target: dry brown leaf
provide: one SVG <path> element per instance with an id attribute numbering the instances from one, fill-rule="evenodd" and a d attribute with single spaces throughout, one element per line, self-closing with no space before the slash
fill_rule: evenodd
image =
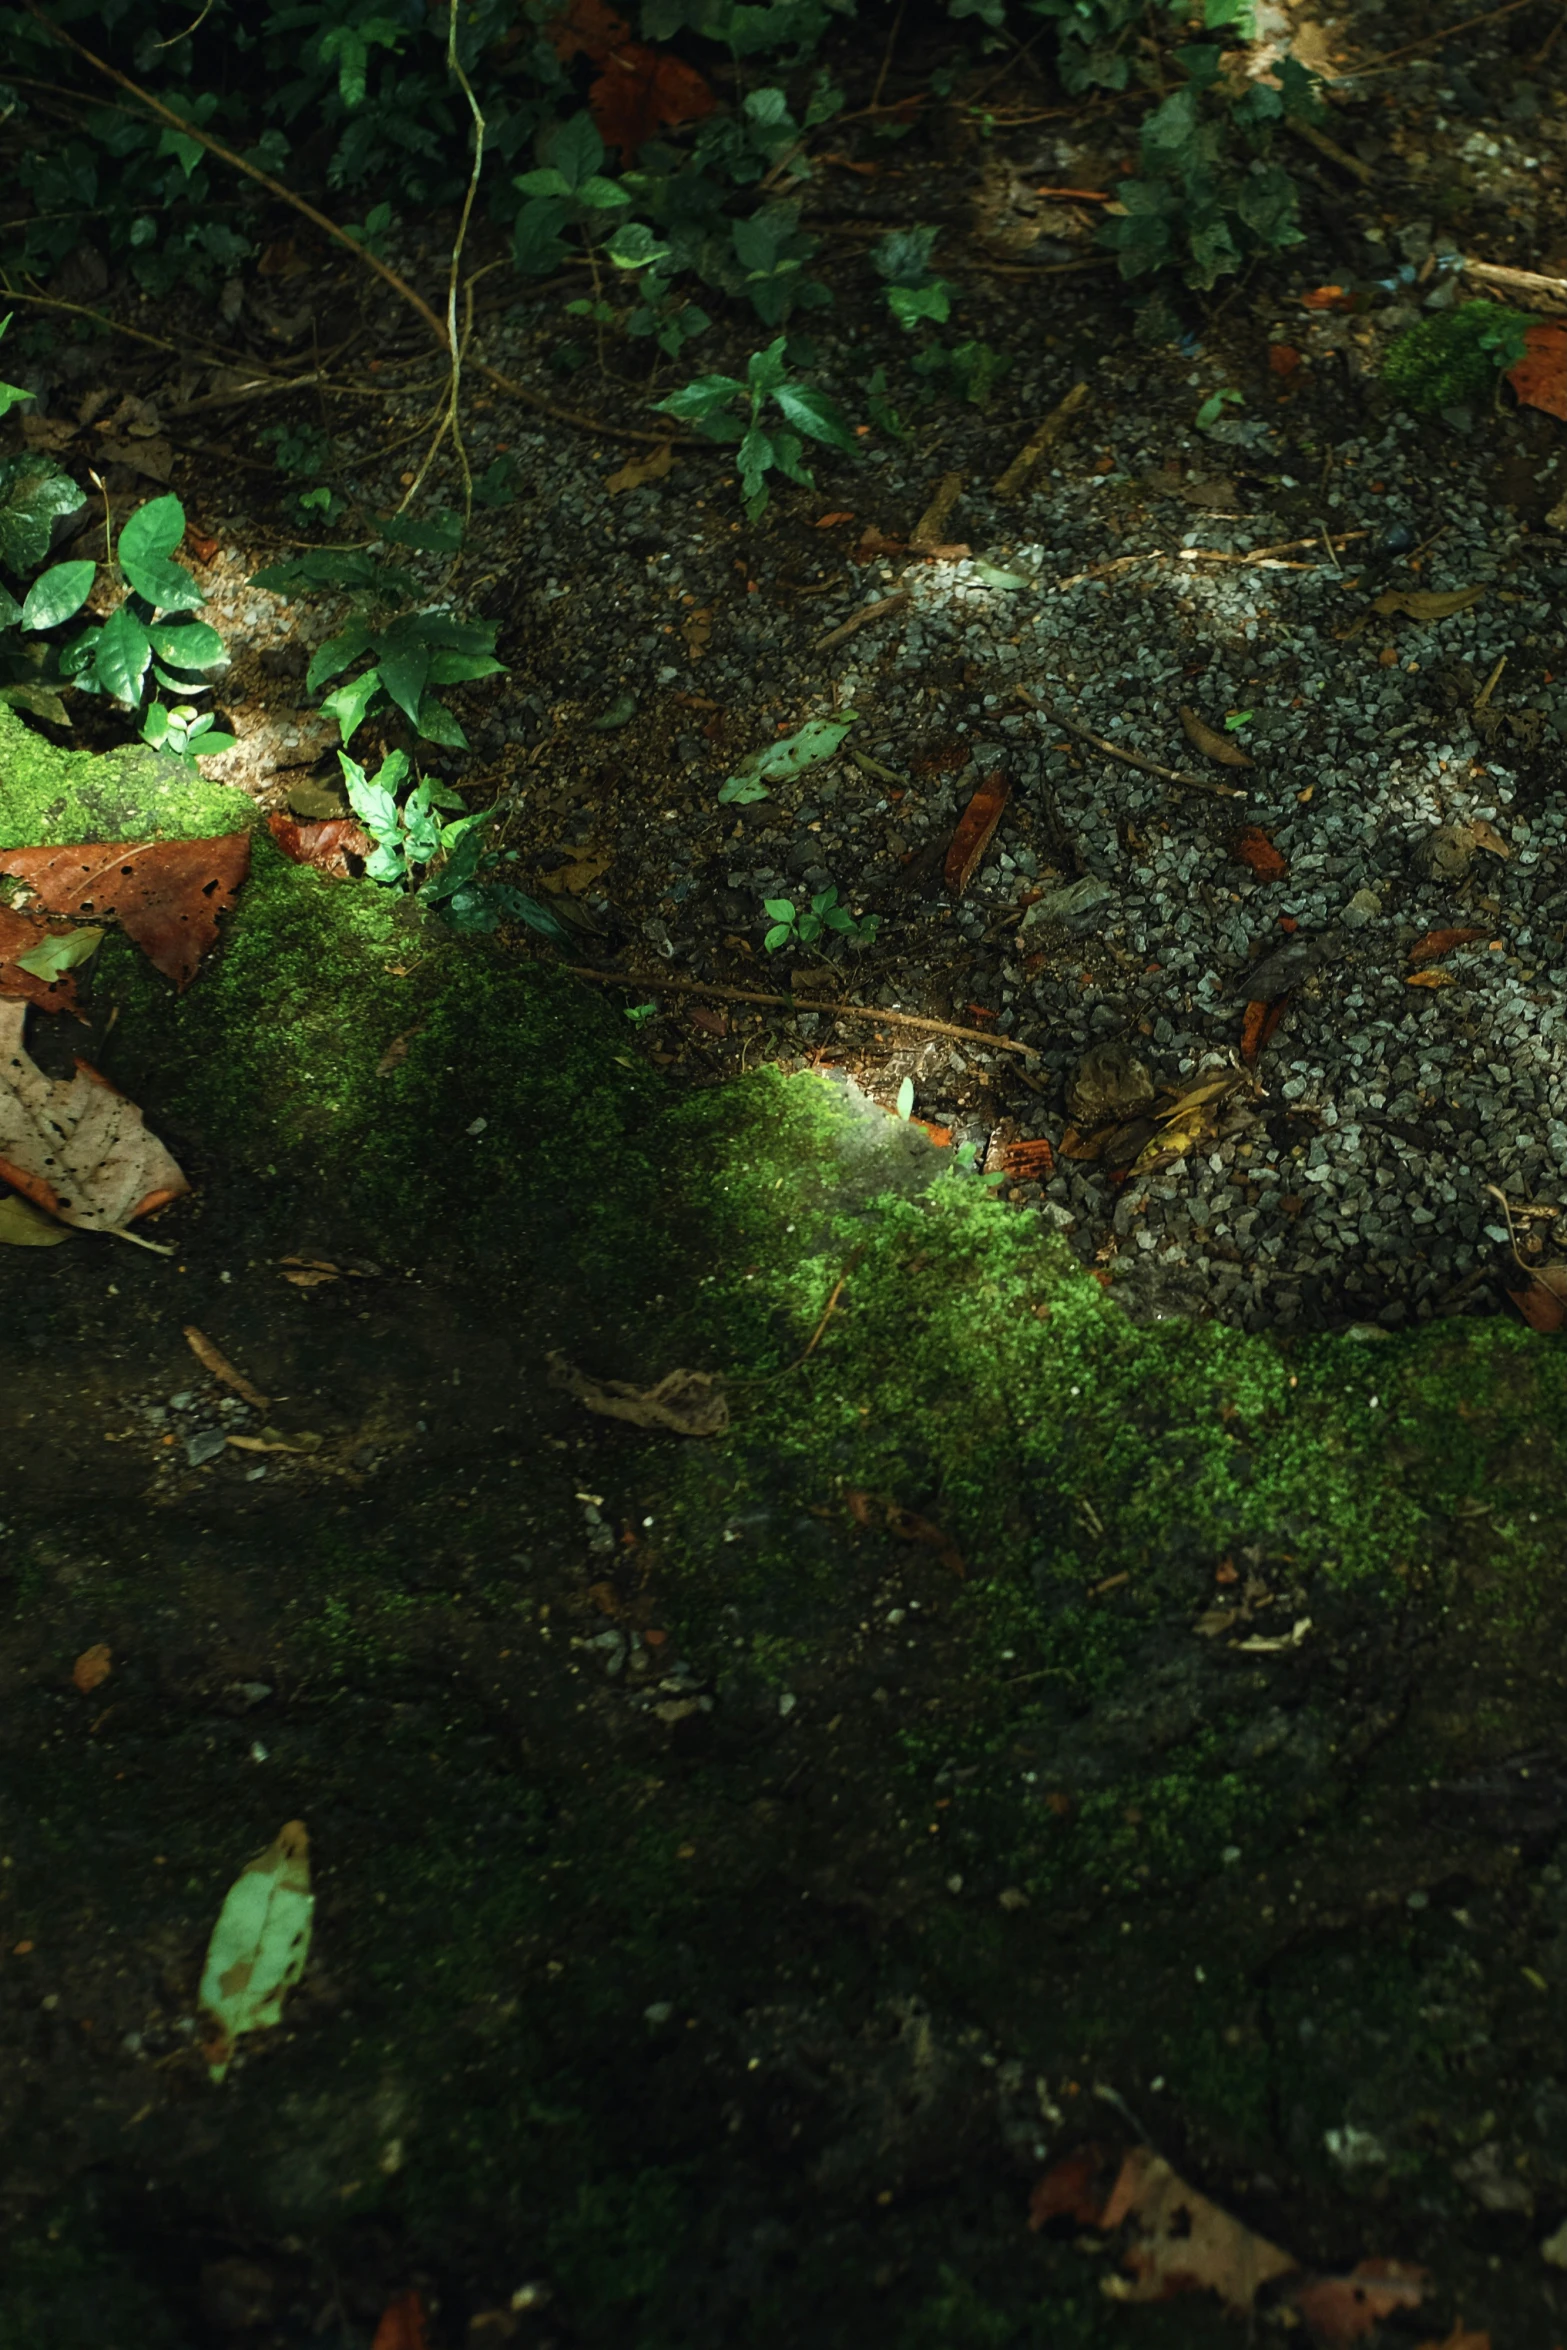
<path id="1" fill-rule="evenodd" d="M 1409 949 L 1409 960 L 1417 964 L 1436 959 L 1461 946 L 1469 944 L 1486 937 L 1486 930 L 1471 928 L 1451 928 L 1429 931 Z"/>
<path id="2" fill-rule="evenodd" d="M 1388 589 L 1375 599 L 1372 608 L 1379 616 L 1402 614 L 1419 621 L 1441 618 L 1471 607 L 1483 597 L 1485 590 L 1481 585 L 1464 589 L 1444 591 Z"/>
<path id="3" fill-rule="evenodd" d="M 259 1392 L 249 1380 L 233 1366 L 219 1348 L 195 1326 L 187 1324 L 182 1331 L 191 1350 L 210 1374 L 258 1411 L 267 1412 L 271 1400 Z"/>
<path id="4" fill-rule="evenodd" d="M 1456 975 L 1444 969 L 1428 968 L 1409 975 L 1404 983 L 1408 986 L 1429 989 L 1444 988 L 1456 984 Z"/>
<path id="5" fill-rule="evenodd" d="M 250 868 L 250 833 L 245 831 L 201 840 L 166 840 L 20 848 L 0 854 L 0 871 L 25 881 L 44 910 L 78 919 L 117 918 L 127 935 L 181 991 L 218 939 L 217 916 L 231 906 Z"/>
<path id="6" fill-rule="evenodd" d="M 1508 1293 L 1526 1323 L 1540 1334 L 1554 1334 L 1567 1325 L 1567 1264 L 1553 1264 L 1529 1271 L 1524 1288 Z"/>
<path id="7" fill-rule="evenodd" d="M 1422 2298 L 1426 2272 L 1417 2266 L 1392 2259 L 1361 2260 L 1347 2276 L 1315 2277 L 1297 2287 L 1290 2297 L 1318 2341 L 1333 2350 L 1362 2338 L 1396 2309 L 1417 2306 Z"/>
<path id="8" fill-rule="evenodd" d="M 673 462 L 673 451 L 671 443 L 664 443 L 644 457 L 630 459 L 605 479 L 603 487 L 611 496 L 629 491 L 669 476 Z"/>
<path id="9" fill-rule="evenodd" d="M 101 445 L 100 458 L 124 464 L 146 477 L 166 484 L 172 476 L 173 449 L 169 439 L 160 437 L 107 439 Z"/>
<path id="10" fill-rule="evenodd" d="M 1554 321 L 1532 326 L 1525 330 L 1526 356 L 1506 374 L 1521 404 L 1538 408 L 1567 422 L 1567 327 Z"/>
<path id="11" fill-rule="evenodd" d="M 1448 2335 L 1441 2343 L 1433 2339 L 1419 2346 L 1417 2350 L 1491 2350 L 1491 2338 L 1489 2332 L 1477 2331 L 1467 2328 L 1459 2317 Z"/>
<path id="12" fill-rule="evenodd" d="M 1193 746 L 1216 763 L 1231 767 L 1250 768 L 1254 763 L 1232 738 L 1210 727 L 1192 707 L 1183 704 L 1179 706 L 1178 713 L 1183 729 Z"/>
<path id="13" fill-rule="evenodd" d="M 1080 2225 L 1098 2224 L 1117 2174 L 1115 2152 L 1090 2140 L 1055 2162 L 1035 2185 L 1029 2200 L 1029 2227 L 1034 2232 L 1054 2219 L 1068 2217 Z"/>
<path id="14" fill-rule="evenodd" d="M 0 999 L 0 1176 L 31 1202 L 68 1225 L 91 1230 L 115 1230 L 180 1196 L 190 1187 L 172 1155 L 145 1128 L 140 1111 L 80 1059 L 70 1081 L 48 1079 L 23 1048 L 26 1003 Z"/>
<path id="15" fill-rule="evenodd" d="M 947 889 L 955 896 L 960 896 L 966 888 L 995 831 L 1009 799 L 1011 787 L 1009 780 L 997 771 L 982 781 L 972 796 L 950 840 L 944 859 L 944 878 Z"/>
<path id="16" fill-rule="evenodd" d="M 936 544 L 945 542 L 947 524 L 962 492 L 964 477 L 955 471 L 942 476 L 925 510 L 910 535 L 909 547 L 922 551 L 930 551 Z"/>
<path id="17" fill-rule="evenodd" d="M 578 857 L 550 874 L 544 876 L 544 886 L 554 894 L 583 895 L 590 889 L 614 863 L 614 855 L 610 853 Z"/>
<path id="18" fill-rule="evenodd" d="M 1504 860 L 1511 858 L 1512 850 L 1507 841 L 1488 820 L 1481 818 L 1470 818 L 1462 828 L 1477 847 Z"/>
<path id="19" fill-rule="evenodd" d="M 72 1681 L 81 1694 L 91 1694 L 110 1676 L 112 1669 L 112 1651 L 106 1643 L 96 1643 L 85 1650 L 76 1658 L 72 1672 Z"/>
<path id="20" fill-rule="evenodd" d="M 721 1375 L 676 1369 L 648 1390 L 623 1381 L 597 1379 L 572 1367 L 558 1350 L 549 1354 L 551 1384 L 564 1389 L 589 1410 L 648 1428 L 660 1428 L 696 1438 L 719 1434 L 729 1425 L 729 1414 Z"/>
<path id="21" fill-rule="evenodd" d="M 1248 2313 L 1262 2284 L 1295 2271 L 1299 2263 L 1188 2186 L 1162 2157 L 1143 2146 L 1129 2152 L 1098 2224 L 1108 2230 L 1130 2221 L 1131 2231 L 1123 2257 L 1124 2273 L 1103 2280 L 1106 2296 L 1123 2301 L 1159 2301 L 1187 2291 L 1212 2290 L 1234 2311 Z"/>

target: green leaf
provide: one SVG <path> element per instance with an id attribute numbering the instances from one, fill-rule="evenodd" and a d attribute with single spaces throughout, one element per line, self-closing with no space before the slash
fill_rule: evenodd
<path id="1" fill-rule="evenodd" d="M 462 518 L 454 512 L 442 512 L 421 521 L 399 516 L 377 521 L 377 529 L 383 540 L 428 552 L 454 554 L 462 548 L 464 534 Z"/>
<path id="2" fill-rule="evenodd" d="M 468 747 L 467 738 L 455 716 L 433 693 L 425 692 L 420 699 L 415 723 L 422 738 L 450 748 L 463 749 Z"/>
<path id="3" fill-rule="evenodd" d="M 906 332 L 911 332 L 924 320 L 943 325 L 951 316 L 951 288 L 946 280 L 936 280 L 928 285 L 917 288 L 893 286 L 888 288 L 887 299 L 889 310 Z"/>
<path id="4" fill-rule="evenodd" d="M 134 562 L 170 557 L 181 543 L 185 527 L 184 507 L 176 496 L 169 494 L 147 501 L 129 517 L 121 529 L 117 549 L 122 564 L 128 559 Z"/>
<path id="5" fill-rule="evenodd" d="M 897 1098 L 897 1114 L 900 1120 L 907 1122 L 912 1115 L 915 1099 L 915 1088 L 912 1076 L 905 1076 L 900 1086 Z"/>
<path id="6" fill-rule="evenodd" d="M 745 392 L 746 386 L 734 377 L 715 375 L 692 380 L 655 405 L 658 412 L 668 413 L 682 419 L 703 422 Z"/>
<path id="7" fill-rule="evenodd" d="M 774 952 L 789 942 L 794 934 L 794 925 L 792 920 L 777 923 L 764 934 L 764 951 Z"/>
<path id="8" fill-rule="evenodd" d="M 538 139 L 537 150 L 541 163 L 560 172 L 571 191 L 576 191 L 599 170 L 605 155 L 604 144 L 589 112 L 582 112 L 566 121 L 551 125 Z"/>
<path id="9" fill-rule="evenodd" d="M 852 454 L 858 454 L 858 444 L 841 410 L 827 394 L 802 385 L 784 383 L 773 394 L 776 404 L 789 423 L 812 438 Z"/>
<path id="10" fill-rule="evenodd" d="M 747 756 L 719 792 L 720 801 L 746 801 L 766 797 L 765 782 L 789 780 L 814 765 L 834 756 L 857 718 L 857 713 L 841 712 L 832 719 L 812 719 L 793 734 Z"/>
<path id="11" fill-rule="evenodd" d="M 69 726 L 73 723 L 58 693 L 48 688 L 28 682 L 0 685 L 0 701 L 10 706 L 24 709 L 62 726 Z"/>
<path id="12" fill-rule="evenodd" d="M 312 692 L 348 667 L 371 647 L 376 633 L 371 623 L 361 619 L 353 621 L 340 633 L 322 642 L 311 659 L 306 675 L 307 689 Z"/>
<path id="13" fill-rule="evenodd" d="M 219 2083 L 228 2072 L 238 2040 L 247 2033 L 273 2027 L 280 2021 L 285 1994 L 301 1979 L 309 1953 L 314 1905 L 310 1888 L 307 1833 L 300 1822 L 286 1824 L 265 1852 L 249 1863 L 227 1894 L 208 1948 L 199 1993 L 200 2010 L 208 2025 L 206 2050 L 211 2078 Z"/>
<path id="14" fill-rule="evenodd" d="M 520 192 L 529 197 L 546 197 L 569 198 L 572 192 L 571 185 L 560 170 L 545 166 L 514 177 L 512 184 Z"/>
<path id="15" fill-rule="evenodd" d="M 556 945 L 570 947 L 575 943 L 573 935 L 556 915 L 532 897 L 505 883 L 489 884 L 483 894 L 491 900 L 499 914 L 522 922 Z"/>
<path id="16" fill-rule="evenodd" d="M 633 693 L 627 692 L 619 696 L 600 717 L 590 722 L 593 731 L 614 731 L 628 724 L 635 715 L 638 706 L 636 697 Z"/>
<path id="17" fill-rule="evenodd" d="M 577 202 L 597 210 L 608 210 L 628 206 L 632 201 L 631 193 L 618 183 L 601 176 L 595 175 L 586 179 L 575 192 Z"/>
<path id="18" fill-rule="evenodd" d="M 765 502 L 765 474 L 776 461 L 776 453 L 772 439 L 754 424 L 746 430 L 739 446 L 736 459 L 738 473 L 749 505 L 759 499 Z"/>
<path id="19" fill-rule="evenodd" d="M 94 666 L 94 681 L 122 703 L 133 706 L 139 702 L 152 652 L 151 641 L 146 628 L 125 603 L 121 604 L 105 623 L 98 638 Z"/>
<path id="20" fill-rule="evenodd" d="M 101 926 L 85 925 L 66 933 L 47 935 L 38 945 L 16 958 L 17 967 L 51 985 L 69 970 L 89 960 L 95 952 L 104 934 Z"/>
<path id="21" fill-rule="evenodd" d="M 53 459 L 39 452 L 29 452 L 0 461 L 0 563 L 15 573 L 33 573 L 47 560 L 55 519 L 78 511 L 87 503 L 83 492 Z"/>
<path id="22" fill-rule="evenodd" d="M 629 221 L 618 226 L 608 244 L 603 249 L 618 268 L 629 269 L 652 265 L 670 257 L 670 247 L 659 239 L 650 227 L 639 221 Z"/>
<path id="23" fill-rule="evenodd" d="M 148 633 L 156 654 L 172 666 L 194 671 L 210 668 L 221 662 L 226 655 L 223 640 L 218 630 L 208 624 L 197 621 L 170 623 L 155 621 L 148 624 Z"/>
<path id="24" fill-rule="evenodd" d="M 753 398 L 758 400 L 770 393 L 778 393 L 787 375 L 786 351 L 787 335 L 780 335 L 763 350 L 753 353 L 748 361 L 747 382 Z"/>
<path id="25" fill-rule="evenodd" d="M 380 669 L 371 667 L 324 698 L 321 707 L 323 715 L 334 718 L 338 725 L 343 745 L 349 742 L 381 687 Z"/>
<path id="26" fill-rule="evenodd" d="M 393 647 L 383 640 L 379 664 L 381 681 L 392 700 L 413 721 L 417 722 L 420 699 L 427 681 L 432 651 L 426 643 L 406 642 Z"/>
<path id="27" fill-rule="evenodd" d="M 793 901 L 786 899 L 765 899 L 763 903 L 764 911 L 776 921 L 792 923 L 795 917 L 796 909 Z"/>
<path id="28" fill-rule="evenodd" d="M 28 630 L 40 630 L 55 626 L 74 615 L 86 601 L 95 580 L 97 565 L 89 559 L 56 564 L 33 581 L 19 615 L 21 628 Z"/>
<path id="29" fill-rule="evenodd" d="M 980 583 L 998 591 L 1014 591 L 1026 588 L 1033 584 L 1027 576 L 997 567 L 981 557 L 972 563 L 973 574 Z"/>
<path id="30" fill-rule="evenodd" d="M 451 685 L 503 673 L 505 666 L 492 654 L 473 654 L 442 650 L 432 654 L 427 681 L 432 686 Z"/>
<path id="31" fill-rule="evenodd" d="M 316 550 L 287 563 L 266 568 L 250 576 L 250 584 L 290 598 L 317 589 L 363 590 L 373 592 L 382 603 L 415 591 L 415 583 L 409 573 L 377 561 L 358 550 L 329 548 Z"/>
<path id="32" fill-rule="evenodd" d="M 4 586 L 0 583 L 0 629 L 20 625 L 23 608 Z"/>

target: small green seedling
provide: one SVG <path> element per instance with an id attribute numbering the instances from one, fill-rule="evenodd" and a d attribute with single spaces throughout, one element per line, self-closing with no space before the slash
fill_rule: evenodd
<path id="1" fill-rule="evenodd" d="M 857 920 L 847 907 L 838 902 L 837 886 L 831 885 L 811 897 L 808 907 L 802 912 L 791 899 L 780 898 L 764 900 L 764 909 L 772 920 L 763 940 L 765 950 L 774 953 L 785 946 L 812 944 L 827 930 L 845 936 L 854 946 L 867 946 L 874 941 L 880 918 L 872 914 Z"/>
<path id="2" fill-rule="evenodd" d="M 1236 389 L 1226 388 L 1210 395 L 1200 406 L 1195 420 L 1198 429 L 1207 429 L 1219 421 L 1228 406 L 1244 406 L 1244 395 Z"/>
<path id="3" fill-rule="evenodd" d="M 958 1146 L 955 1155 L 955 1167 L 963 1172 L 973 1174 L 981 1174 L 982 1181 L 991 1188 L 999 1187 L 1006 1179 L 1002 1171 L 982 1172 L 980 1166 L 980 1146 L 975 1140 L 966 1140 Z"/>
<path id="4" fill-rule="evenodd" d="M 219 755 L 234 747 L 237 737 L 216 729 L 215 713 L 200 713 L 189 703 L 169 707 L 155 703 L 146 714 L 142 728 L 142 738 L 152 747 L 182 759 L 194 774 L 196 757 Z"/>

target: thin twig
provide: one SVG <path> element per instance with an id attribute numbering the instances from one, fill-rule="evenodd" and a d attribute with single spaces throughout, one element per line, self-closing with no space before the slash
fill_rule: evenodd
<path id="1" fill-rule="evenodd" d="M 907 0 L 900 0 L 887 40 L 868 110 L 874 113 L 879 106 L 906 10 Z"/>
<path id="2" fill-rule="evenodd" d="M 1508 655 L 1504 652 L 1497 660 L 1474 703 L 1474 712 L 1477 714 L 1486 708 L 1507 664 Z"/>
<path id="3" fill-rule="evenodd" d="M 846 620 L 818 639 L 813 649 L 818 654 L 834 648 L 866 625 L 887 617 L 894 612 L 907 607 L 911 601 L 910 591 L 904 589 L 859 609 Z"/>
<path id="4" fill-rule="evenodd" d="M 1168 767 L 1102 738 L 1047 700 L 1019 684 L 1012 689 L 1015 695 L 1079 737 L 1108 757 L 1186 789 L 1195 789 L 1215 796 L 1244 799 L 1249 795 L 1242 789 Z"/>
<path id="5" fill-rule="evenodd" d="M 1505 0 L 1503 5 L 1422 37 L 1390 52 L 1382 53 L 1329 78 L 1333 80 L 1352 79 L 1389 66 L 1428 47 L 1440 45 L 1457 35 L 1497 20 L 1533 4 L 1535 0 Z"/>
<path id="6" fill-rule="evenodd" d="M 655 431 L 607 422 L 588 414 L 559 406 L 513 378 L 483 362 L 475 362 L 476 370 L 503 392 L 557 421 L 599 437 L 661 446 L 667 443 L 712 449 L 719 446 L 705 437 L 666 429 Z"/>
<path id="7" fill-rule="evenodd" d="M 1148 561 L 1210 562 L 1263 565 L 1294 550 L 1319 545 L 1318 534 L 1277 543 L 1244 552 L 1184 548 L 1176 551 L 1152 549 L 1140 554 L 1129 555 L 1060 579 L 1055 584 L 1056 592 L 1101 579 Z M 1340 546 L 1370 534 L 1364 528 L 1336 534 Z M 1281 567 L 1315 569 L 1318 565 L 1281 565 Z"/>
<path id="8" fill-rule="evenodd" d="M 446 329 L 436 313 L 404 278 L 327 217 L 266 172 L 246 160 L 185 117 L 171 110 L 108 62 L 97 56 L 50 18 L 36 0 L 23 0 L 23 6 L 52 36 L 81 57 L 91 67 L 131 95 L 161 121 L 267 189 L 274 198 L 301 214 L 378 276 L 423 317 L 444 347 L 447 341 Z"/>
<path id="9" fill-rule="evenodd" d="M 449 358 L 449 374 L 440 422 L 430 446 L 396 510 L 401 515 L 417 496 L 446 437 L 451 437 L 463 487 L 463 530 L 472 522 L 472 478 L 461 430 L 460 400 L 463 359 L 472 324 L 472 291 L 468 290 L 465 332 L 458 336 L 457 305 L 462 255 L 482 170 L 486 129 L 485 119 L 457 55 L 457 0 L 449 0 L 447 64 L 467 100 L 473 123 L 473 160 L 449 264 L 445 337 Z"/>
<path id="10" fill-rule="evenodd" d="M 563 967 L 574 976 L 635 991 L 691 993 L 727 1001 L 736 1001 L 890 1024 L 964 1040 L 1033 1057 L 1038 1049 L 1008 1037 L 954 1024 L 877 1007 L 735 988 L 685 979 L 623 974 L 570 965 Z"/>

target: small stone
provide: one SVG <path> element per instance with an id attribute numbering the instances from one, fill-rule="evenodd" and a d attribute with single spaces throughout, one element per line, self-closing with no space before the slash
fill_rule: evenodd
<path id="1" fill-rule="evenodd" d="M 1381 914 L 1382 908 L 1381 901 L 1376 892 L 1368 888 L 1361 888 L 1354 893 L 1343 910 L 1341 919 L 1346 928 L 1355 929 L 1363 927 Z"/>
<path id="2" fill-rule="evenodd" d="M 198 1431 L 187 1440 L 186 1447 L 187 1460 L 190 1466 L 198 1467 L 214 1459 L 226 1449 L 227 1438 L 223 1430 L 218 1428 L 206 1428 Z"/>

